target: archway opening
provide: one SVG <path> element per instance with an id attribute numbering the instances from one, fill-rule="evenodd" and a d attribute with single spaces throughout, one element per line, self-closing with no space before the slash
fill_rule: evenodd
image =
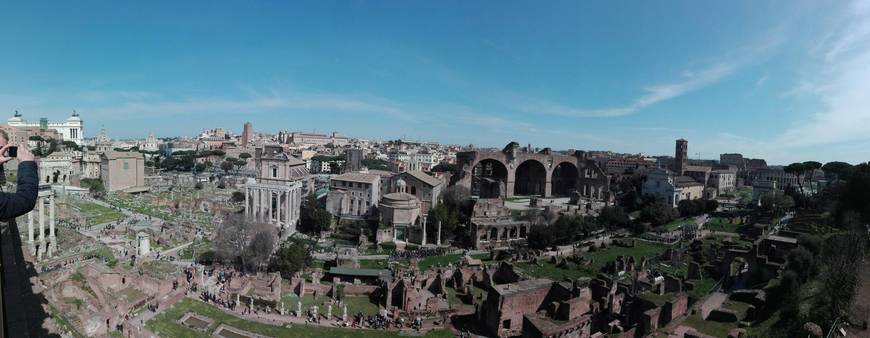
<path id="1" fill-rule="evenodd" d="M 552 174 L 551 185 L 552 183 L 552 194 L 559 196 L 570 196 L 572 192 L 576 190 L 579 176 L 579 172 L 576 166 L 569 162 L 563 162 L 556 166 Z"/>
<path id="2" fill-rule="evenodd" d="M 532 195 L 545 196 L 545 190 L 547 171 L 543 164 L 535 160 L 527 160 L 519 165 L 516 170 L 514 191 L 514 195 L 528 196 Z"/>
<path id="3" fill-rule="evenodd" d="M 490 159 L 481 160 L 473 169 L 472 174 L 472 178 L 471 195 L 483 198 L 497 198 L 505 195 L 505 185 L 507 181 L 507 169 L 504 164 L 496 160 Z"/>

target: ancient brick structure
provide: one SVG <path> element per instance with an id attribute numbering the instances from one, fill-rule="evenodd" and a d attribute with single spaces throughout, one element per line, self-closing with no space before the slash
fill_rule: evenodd
<path id="1" fill-rule="evenodd" d="M 547 148 L 535 153 L 522 148 L 515 142 L 511 142 L 501 151 L 479 150 L 457 153 L 457 165 L 460 171 L 453 179 L 455 183 L 470 188 L 473 194 L 484 198 L 511 197 L 516 195 L 559 196 L 570 196 L 572 192 L 577 191 L 584 197 L 600 200 L 609 200 L 609 179 L 603 170 L 593 161 L 586 158 L 585 152 L 577 151 L 570 155 L 556 153 Z"/>

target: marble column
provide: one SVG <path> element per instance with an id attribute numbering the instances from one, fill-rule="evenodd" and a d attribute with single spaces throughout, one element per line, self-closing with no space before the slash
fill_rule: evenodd
<path id="1" fill-rule="evenodd" d="M 49 237 L 53 243 L 56 237 L 55 234 L 55 198 L 53 195 L 49 197 L 49 225 L 50 233 Z"/>
<path id="2" fill-rule="evenodd" d="M 442 224 L 440 220 L 438 222 L 437 234 L 436 245 L 440 246 L 441 244 L 441 234 Z"/>
<path id="3" fill-rule="evenodd" d="M 246 218 L 250 218 L 250 208 L 249 201 L 250 189 L 246 187 L 245 190 L 245 214 Z"/>
<path id="4" fill-rule="evenodd" d="M 29 244 L 33 245 L 34 239 L 34 230 L 33 211 L 32 211 L 28 213 L 28 234 Z"/>
<path id="5" fill-rule="evenodd" d="M 294 206 L 296 205 L 297 200 L 296 196 L 295 191 L 291 190 L 288 195 L 289 199 L 286 207 L 288 211 L 289 219 L 291 225 L 293 226 L 293 230 L 295 231 L 296 221 L 297 223 L 298 218 L 296 213 L 297 211 Z"/>
<path id="6" fill-rule="evenodd" d="M 282 208 L 281 207 L 281 199 L 282 193 L 280 192 L 276 192 L 276 215 L 275 220 L 276 220 L 275 224 L 277 225 L 279 229 L 282 227 L 283 221 L 282 223 L 281 212 Z"/>
<path id="7" fill-rule="evenodd" d="M 265 191 L 262 189 L 258 189 L 259 191 L 258 195 L 259 201 L 259 214 L 258 221 L 263 222 L 265 221 Z"/>
<path id="8" fill-rule="evenodd" d="M 44 246 L 45 242 L 44 229 L 45 225 L 44 208 L 44 202 L 43 198 L 38 198 L 37 201 L 38 205 L 39 225 L 39 240 L 41 245 Z"/>
<path id="9" fill-rule="evenodd" d="M 426 224 L 427 221 L 425 217 L 423 218 L 422 231 L 423 229 L 422 240 L 421 246 L 425 246 L 426 244 L 427 237 Z"/>
<path id="10" fill-rule="evenodd" d="M 273 205 L 274 198 L 274 194 L 270 189 L 268 192 L 268 202 L 267 200 L 268 206 L 267 204 L 268 210 L 268 216 L 267 223 L 272 224 L 273 224 L 275 220 L 274 203 Z"/>

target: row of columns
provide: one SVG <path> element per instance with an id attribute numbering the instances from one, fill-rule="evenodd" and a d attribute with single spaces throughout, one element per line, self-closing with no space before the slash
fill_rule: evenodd
<path id="1" fill-rule="evenodd" d="M 295 225 L 300 216 L 301 192 L 299 185 L 287 186 L 270 186 L 253 184 L 246 186 L 245 193 L 245 214 L 248 219 L 252 219 L 259 222 L 274 224 L 283 229 L 290 228 L 291 232 L 295 231 Z"/>
<path id="2" fill-rule="evenodd" d="M 41 260 L 44 254 L 51 257 L 56 248 L 55 215 L 55 198 L 54 194 L 47 194 L 42 196 L 37 197 L 37 204 L 35 209 L 28 213 L 28 243 L 31 249 L 31 253 L 37 255 L 37 260 Z M 49 230 L 48 246 L 46 245 L 45 230 L 45 204 L 47 198 L 49 206 L 48 216 Z M 39 230 L 38 243 L 35 243 L 34 226 L 34 213 L 37 213 Z M 38 252 L 35 244 L 39 245 Z"/>
<path id="3" fill-rule="evenodd" d="M 420 245 L 423 246 L 427 244 L 427 238 L 426 225 L 427 223 L 424 216 L 422 223 L 422 239 Z M 441 232 L 442 226 L 440 220 L 437 224 L 437 234 L 436 245 L 439 246 L 441 245 Z M 398 235 L 394 225 L 393 236 L 393 241 L 399 241 Z M 405 230 L 409 232 L 405 234 L 406 241 L 410 242 L 410 231 L 409 231 L 411 227 L 407 227 Z"/>
<path id="4" fill-rule="evenodd" d="M 522 235 L 522 230 L 525 229 L 525 236 L 528 236 L 529 230 L 526 226 L 520 226 L 518 227 L 509 227 L 493 228 L 487 229 L 485 233 L 486 241 L 518 240 L 524 238 Z M 492 229 L 496 229 L 496 235 L 493 239 L 492 233 Z M 515 230 L 515 236 L 510 236 L 510 231 Z M 477 234 L 479 239 L 481 234 Z"/>

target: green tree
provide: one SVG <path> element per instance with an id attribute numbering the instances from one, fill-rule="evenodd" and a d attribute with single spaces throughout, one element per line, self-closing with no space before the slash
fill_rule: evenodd
<path id="1" fill-rule="evenodd" d="M 659 226 L 671 222 L 679 216 L 679 211 L 678 211 L 663 201 L 659 200 L 647 205 L 641 209 L 640 219 L 643 221 L 649 222 L 654 226 Z"/>
<path id="2" fill-rule="evenodd" d="M 323 231 L 328 230 L 332 224 L 332 214 L 319 206 L 319 202 L 315 194 L 310 194 L 305 199 L 302 204 L 300 212 L 300 220 L 299 231 L 318 235 Z"/>
<path id="3" fill-rule="evenodd" d="M 94 193 L 100 193 L 105 192 L 105 188 L 101 179 L 95 178 L 82 178 L 80 182 L 81 187 L 89 189 L 89 192 Z"/>
<path id="4" fill-rule="evenodd" d="M 81 147 L 73 141 L 65 140 L 61 142 L 61 144 L 63 147 L 63 148 L 74 151 L 80 151 L 81 149 Z"/>
<path id="5" fill-rule="evenodd" d="M 232 170 L 234 166 L 232 162 L 229 160 L 232 158 L 227 158 L 221 163 L 220 168 L 227 174 Z"/>
<path id="6" fill-rule="evenodd" d="M 829 162 L 823 165 L 821 168 L 825 173 L 827 177 L 837 180 L 844 180 L 848 181 L 854 168 L 851 164 L 844 162 L 833 161 L 835 162 Z"/>
<path id="7" fill-rule="evenodd" d="M 270 267 L 271 270 L 280 272 L 282 276 L 287 279 L 292 278 L 295 273 L 311 265 L 312 260 L 310 255 L 311 249 L 304 241 L 293 238 L 283 243 L 273 257 Z"/>
<path id="8" fill-rule="evenodd" d="M 198 172 L 203 172 L 205 171 L 207 167 L 205 163 L 197 163 L 195 166 L 195 171 Z"/>
<path id="9" fill-rule="evenodd" d="M 427 221 L 427 232 L 428 238 L 433 239 L 437 236 L 439 221 L 442 229 L 441 233 L 442 239 L 443 241 L 447 235 L 454 232 L 460 221 L 458 209 L 446 203 L 442 203 L 429 210 Z"/>
<path id="10" fill-rule="evenodd" d="M 430 170 L 433 172 L 448 172 L 455 173 L 457 172 L 457 168 L 455 164 L 449 163 L 439 163 Z"/>
<path id="11" fill-rule="evenodd" d="M 601 209 L 597 218 L 597 222 L 601 225 L 609 229 L 623 228 L 627 227 L 632 223 L 628 215 L 621 206 L 606 206 Z"/>
<path id="12" fill-rule="evenodd" d="M 852 221 L 846 216 L 851 214 L 865 224 L 870 223 L 870 163 L 863 163 L 854 167 L 850 179 L 843 187 L 838 199 L 837 208 L 837 223 L 842 226 L 847 224 Z"/>

